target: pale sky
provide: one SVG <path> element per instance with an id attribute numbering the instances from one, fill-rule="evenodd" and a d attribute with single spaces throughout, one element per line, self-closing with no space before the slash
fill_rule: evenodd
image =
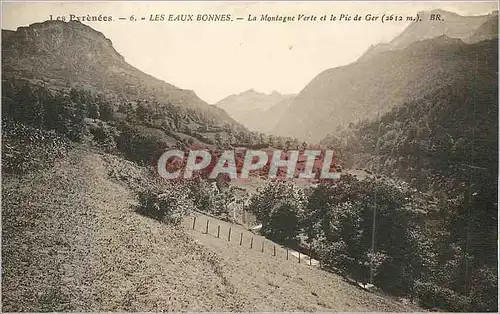
<path id="1" fill-rule="evenodd" d="M 364 21 L 354 22 L 247 22 L 248 15 L 282 15 L 313 14 L 318 16 L 347 14 L 364 16 L 369 13 L 373 15 L 388 13 L 404 15 L 414 15 L 419 11 L 439 8 L 463 15 L 475 15 L 486 14 L 498 8 L 497 2 L 321 2 L 124 2 L 53 2 L 3 3 L 2 14 L 2 29 L 13 29 L 49 19 L 49 15 L 98 15 L 113 16 L 113 22 L 83 22 L 101 32 L 112 41 L 114 47 L 130 64 L 147 73 L 181 88 L 194 90 L 198 96 L 209 103 L 214 103 L 231 94 L 239 93 L 252 88 L 260 92 L 269 93 L 275 90 L 281 93 L 297 93 L 318 74 L 326 69 L 347 64 L 356 60 L 372 44 L 390 41 L 407 27 L 407 22 L 385 23 Z M 148 22 L 150 14 L 201 14 L 206 13 L 232 14 L 234 22 Z M 133 14 L 140 21 L 132 22 L 127 19 Z M 128 17 L 125 21 L 118 20 L 118 17 Z M 238 22 L 235 17 L 245 17 Z M 146 17 L 146 21 L 141 21 L 139 17 Z"/>

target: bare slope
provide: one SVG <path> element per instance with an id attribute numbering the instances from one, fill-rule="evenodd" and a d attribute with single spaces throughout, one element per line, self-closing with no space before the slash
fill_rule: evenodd
<path id="1" fill-rule="evenodd" d="M 108 178 L 106 163 L 101 155 L 77 148 L 52 169 L 24 178 L 4 178 L 3 186 L 2 277 L 3 311 L 181 311 L 255 311 L 270 310 L 311 311 L 315 310 L 334 311 L 405 311 L 414 309 L 383 297 L 367 293 L 342 281 L 340 277 L 283 258 L 283 251 L 279 251 L 281 259 L 239 246 L 239 230 L 235 229 L 232 243 L 189 230 L 191 220 L 187 218 L 185 227 L 174 228 L 136 214 L 133 210 L 135 196 L 125 186 Z M 256 246 L 263 238 L 255 237 Z"/>

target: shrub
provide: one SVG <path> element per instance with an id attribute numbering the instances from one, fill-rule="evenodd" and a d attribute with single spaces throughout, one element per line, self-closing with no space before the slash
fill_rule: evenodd
<path id="1" fill-rule="evenodd" d="M 371 271 L 373 271 L 375 285 L 399 294 L 408 293 L 413 285 L 414 280 L 425 274 L 427 266 L 433 261 L 426 261 L 432 258 L 431 252 L 416 256 L 427 248 L 427 243 L 418 228 L 419 214 L 409 204 L 408 192 L 405 186 L 399 185 L 385 178 L 359 180 L 352 176 L 344 175 L 339 182 L 332 183 L 324 182 L 312 190 L 304 216 L 304 229 L 311 242 L 317 242 L 316 249 L 325 267 L 354 277 L 358 280 L 366 282 Z"/>
<path id="2" fill-rule="evenodd" d="M 5 102 L 5 106 L 2 106 L 2 116 L 7 120 L 14 121 L 40 129 L 53 130 L 71 140 L 77 142 L 83 139 L 85 131 L 84 119 L 89 113 L 89 104 L 92 104 L 92 113 L 97 116 L 95 109 L 97 105 L 89 91 L 72 89 L 69 94 L 63 91 L 49 88 L 45 86 L 41 86 L 25 81 L 15 81 L 2 87 L 2 102 Z"/>
<path id="3" fill-rule="evenodd" d="M 127 158 L 135 162 L 146 164 L 150 164 L 154 160 L 160 156 L 166 148 L 172 146 L 174 140 L 168 136 L 161 130 L 148 127 L 124 124 L 119 127 L 121 133 L 117 141 L 117 148 L 125 154 Z"/>
<path id="4" fill-rule="evenodd" d="M 257 218 L 262 224 L 261 233 L 270 238 L 282 242 L 292 242 L 296 240 L 301 230 L 307 199 L 303 189 L 299 187 L 292 182 L 285 182 L 276 181 L 269 182 L 264 186 L 258 189 L 257 193 L 252 196 L 250 200 L 249 209 L 255 214 Z"/>
<path id="5" fill-rule="evenodd" d="M 341 240 L 336 242 L 329 242 L 320 240 L 319 244 L 316 248 L 320 258 L 322 261 L 322 267 L 346 275 L 348 274 L 347 270 L 350 268 L 349 265 L 353 265 L 354 259 L 350 257 L 347 250 L 347 246 L 345 242 Z"/>
<path id="6" fill-rule="evenodd" d="M 46 131 L 10 121 L 3 123 L 2 132 L 2 170 L 6 173 L 23 173 L 50 167 L 59 158 L 65 156 L 70 145 L 69 140 L 57 134 L 53 131 Z"/>
<path id="7" fill-rule="evenodd" d="M 482 266 L 475 271 L 472 277 L 472 281 L 470 293 L 469 292 L 470 306 L 469 311 L 480 312 L 498 312 L 498 283 L 497 270 L 494 266 L 492 267 Z"/>
<path id="8" fill-rule="evenodd" d="M 460 312 L 468 312 L 468 301 L 466 297 L 458 294 L 452 290 L 429 282 L 423 282 L 416 280 L 414 290 L 418 298 L 421 306 L 428 308 L 436 308 Z"/>
<path id="9" fill-rule="evenodd" d="M 118 135 L 116 128 L 110 126 L 108 123 L 98 120 L 96 123 L 88 121 L 87 125 L 89 132 L 93 135 L 93 139 L 96 145 L 102 148 L 107 152 L 112 152 L 116 150 L 116 144 L 115 139 Z"/>
<path id="10" fill-rule="evenodd" d="M 191 194 L 195 207 L 199 211 L 204 212 L 215 216 L 223 220 L 229 221 L 231 217 L 228 206 L 229 204 L 235 200 L 234 193 L 234 189 L 230 188 L 220 188 L 214 180 L 212 182 L 198 178 L 192 180 L 190 186 Z"/>
<path id="11" fill-rule="evenodd" d="M 181 222 L 183 217 L 191 212 L 194 206 L 189 196 L 188 190 L 184 184 L 178 183 L 171 183 L 158 186 L 151 186 L 142 191 L 139 192 L 139 203 L 136 210 L 139 214 L 156 219 L 156 220 L 170 224 L 177 225 Z"/>
<path id="12" fill-rule="evenodd" d="M 101 120 L 106 121 L 110 121 L 114 120 L 115 116 L 115 114 L 113 106 L 111 102 L 105 100 L 102 96 L 101 99 L 99 107 L 99 116 Z"/>
<path id="13" fill-rule="evenodd" d="M 155 184 L 161 184 L 161 182 L 155 183 L 154 173 L 146 168 L 142 167 L 131 161 L 125 159 L 121 157 L 109 154 L 106 154 L 102 156 L 107 161 L 108 175 L 109 176 L 114 179 L 124 183 L 132 190 L 137 193 L 141 192 L 148 186 Z"/>

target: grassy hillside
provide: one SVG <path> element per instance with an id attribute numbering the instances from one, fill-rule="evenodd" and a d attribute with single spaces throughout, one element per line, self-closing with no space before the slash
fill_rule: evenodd
<path id="1" fill-rule="evenodd" d="M 180 229 L 169 227 L 153 220 L 136 214 L 133 209 L 137 202 L 135 193 L 109 178 L 107 164 L 101 155 L 83 148 L 77 148 L 50 169 L 23 177 L 4 177 L 2 184 L 2 311 L 38 312 L 43 311 L 177 311 L 181 310 L 202 311 L 220 310 L 235 311 L 243 309 L 244 301 L 241 296 L 235 295 L 232 287 L 228 285 L 219 270 L 221 266 L 220 258 L 196 243 Z"/>
<path id="2" fill-rule="evenodd" d="M 382 293 L 370 293 L 363 290 L 337 275 L 308 264 L 309 258 L 302 255 L 300 265 L 295 251 L 289 249 L 289 260 L 286 259 L 286 249 L 265 237 L 255 234 L 239 226 L 203 215 L 197 215 L 196 228 L 192 230 L 193 218 L 189 217 L 184 223 L 189 232 L 199 243 L 215 252 L 219 252 L 224 265 L 222 268 L 229 282 L 234 284 L 236 291 L 252 301 L 246 310 L 253 311 L 303 311 L 307 312 L 376 311 L 419 311 L 418 307 L 395 300 Z M 204 234 L 207 220 L 209 220 L 209 234 Z M 231 242 L 226 239 L 230 227 L 232 233 Z M 220 226 L 220 238 L 217 237 L 218 226 Z M 241 247 L 239 241 L 243 232 L 243 239 Z M 249 248 L 251 243 L 253 237 L 253 247 Z M 264 243 L 264 252 L 262 252 L 262 243 Z M 276 247 L 276 256 L 274 256 L 274 247 Z"/>
<path id="3" fill-rule="evenodd" d="M 201 233 L 186 230 L 191 224 L 191 219 L 187 219 L 183 227 L 174 227 L 134 213 L 138 198 L 130 185 L 116 180 L 114 174 L 121 162 L 119 158 L 78 146 L 52 168 L 22 177 L 5 176 L 2 183 L 2 299 L 4 311 L 228 311 L 311 311 L 315 310 L 334 311 L 405 311 L 414 309 L 382 296 L 371 295 L 342 281 L 340 277 L 290 261 L 278 260 L 244 249 L 237 244 L 211 238 Z M 143 170 L 130 163 L 127 169 L 137 171 L 126 175 L 128 179 L 143 178 Z"/>

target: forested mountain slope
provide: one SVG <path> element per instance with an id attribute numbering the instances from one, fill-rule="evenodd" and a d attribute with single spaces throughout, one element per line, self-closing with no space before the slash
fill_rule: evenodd
<path id="1" fill-rule="evenodd" d="M 312 141 L 319 141 L 329 133 L 334 133 L 341 130 L 350 124 L 374 117 L 387 112 L 397 105 L 421 98 L 457 81 L 462 81 L 474 76 L 474 66 L 477 61 L 493 65 L 496 61 L 496 41 L 478 42 L 470 39 L 476 31 L 482 35 L 488 32 L 481 31 L 492 17 L 485 16 L 470 18 L 457 18 L 461 23 L 443 24 L 448 26 L 429 28 L 429 22 L 419 22 L 412 24 L 399 36 L 395 40 L 398 49 L 388 49 L 372 55 L 370 58 L 361 58 L 352 64 L 323 71 L 308 84 L 291 103 L 287 112 L 273 130 L 278 134 L 285 134 Z M 469 44 L 463 42 L 461 38 L 468 38 Z"/>

